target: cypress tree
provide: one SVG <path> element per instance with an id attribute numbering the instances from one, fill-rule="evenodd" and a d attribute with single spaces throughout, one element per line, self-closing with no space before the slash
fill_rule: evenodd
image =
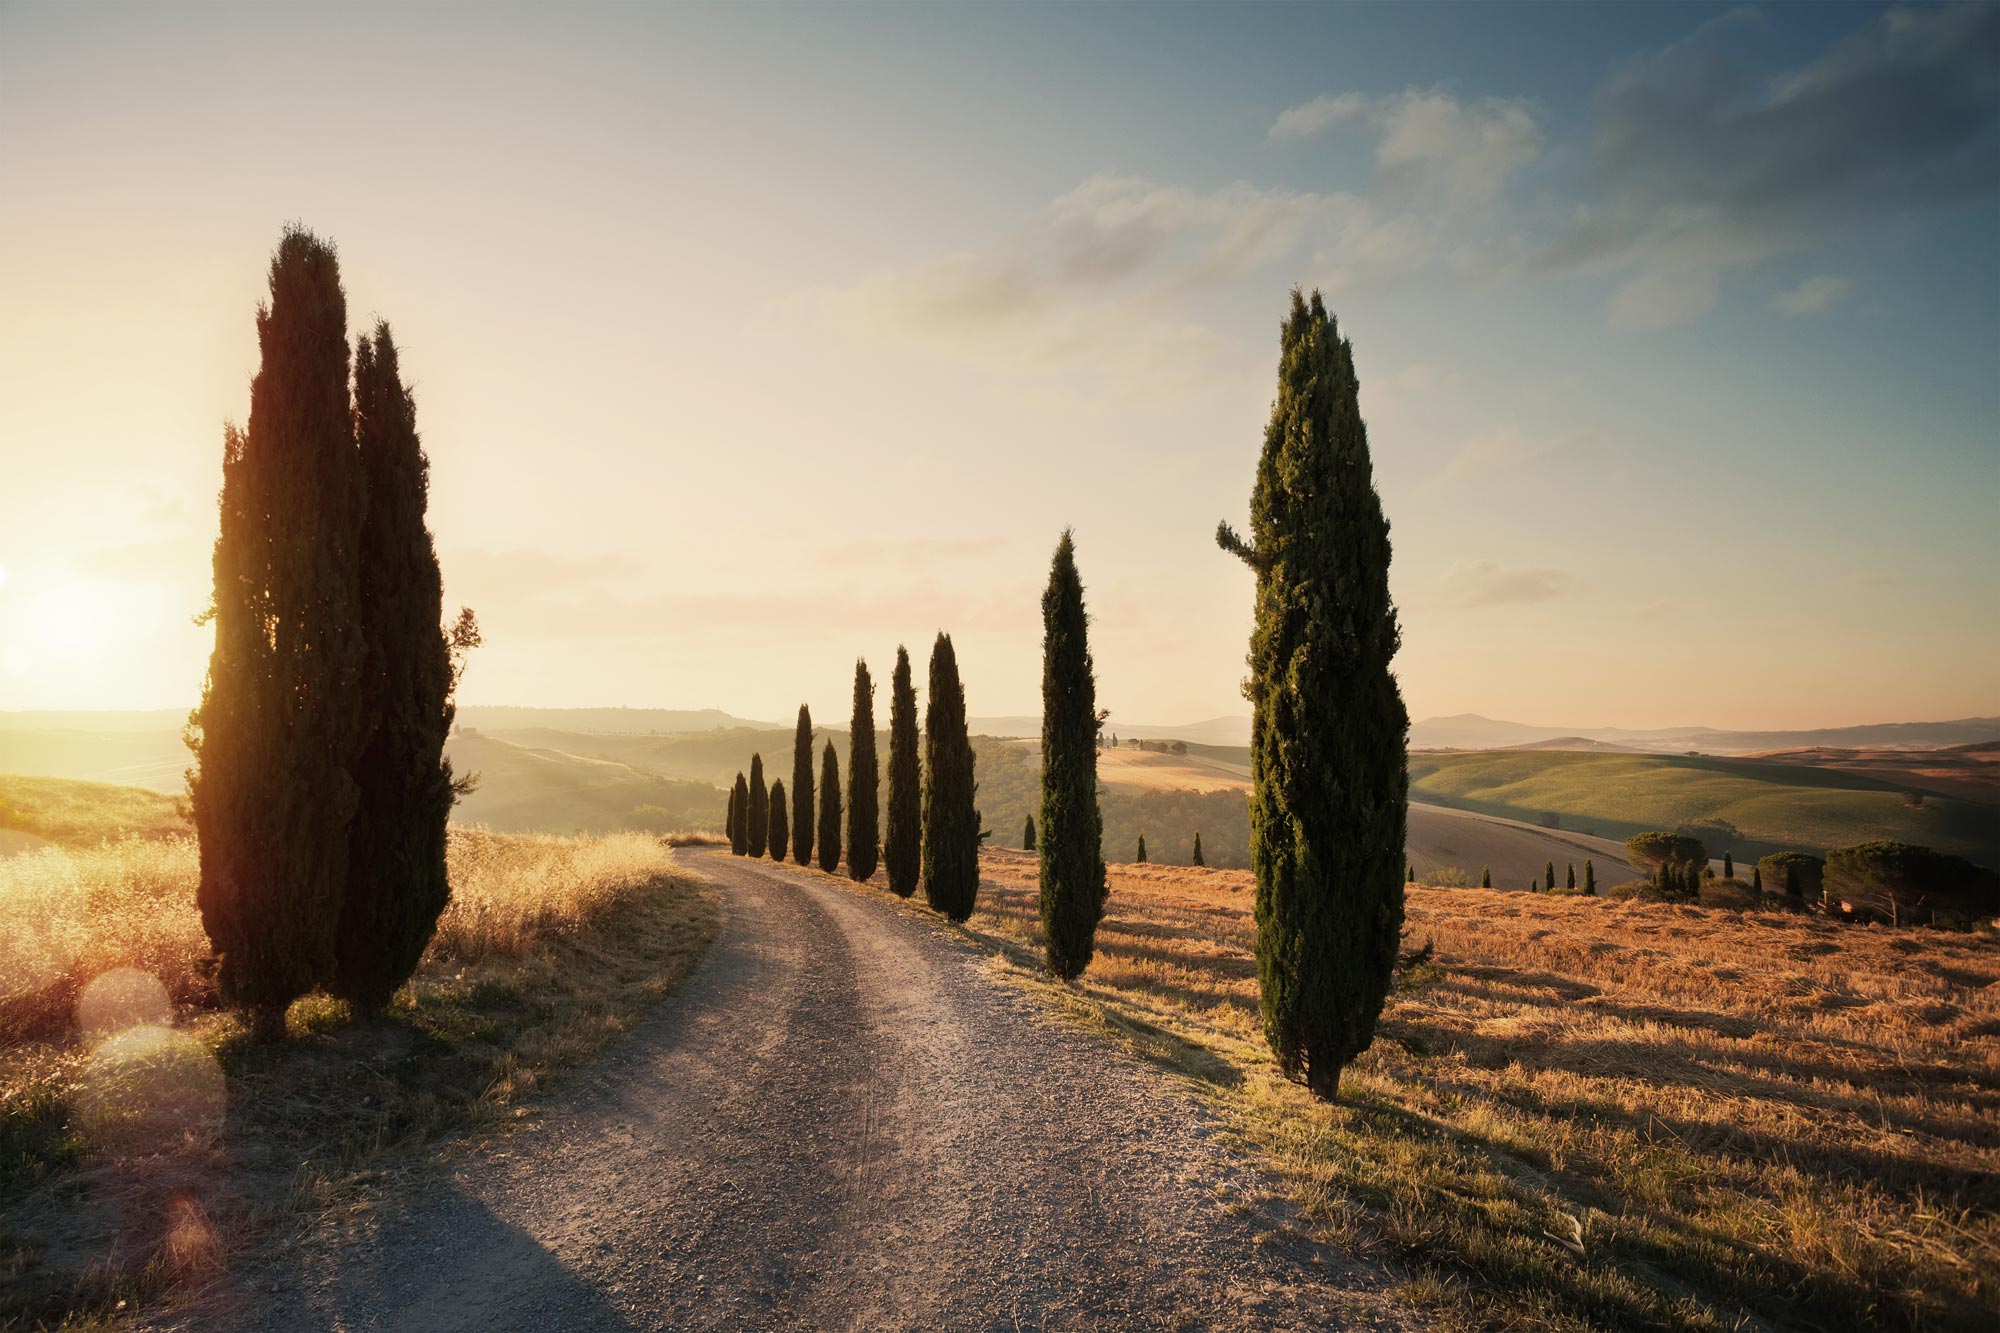
<path id="1" fill-rule="evenodd" d="M 873 682 L 865 661 L 857 659 L 850 729 L 850 755 L 847 798 L 847 856 L 849 877 L 863 883 L 872 877 L 879 861 L 880 843 L 878 804 L 880 778 L 873 715 Z"/>
<path id="2" fill-rule="evenodd" d="M 1724 865 L 1723 870 L 1723 878 L 1728 879 L 1734 878 L 1734 869 L 1732 853 L 1726 849 L 1723 858 Z"/>
<path id="3" fill-rule="evenodd" d="M 1541 882 L 1552 892 L 1555 880 L 1553 865 L 1552 859 L 1546 865 L 1544 876 Z"/>
<path id="4" fill-rule="evenodd" d="M 1039 904 L 1048 967 L 1054 976 L 1067 981 L 1081 974 L 1089 964 L 1107 890 L 1101 851 L 1102 820 L 1097 798 L 1096 737 L 1099 725 L 1083 591 L 1075 562 L 1072 534 L 1066 530 L 1057 545 L 1042 602 L 1044 636 Z"/>
<path id="5" fill-rule="evenodd" d="M 1251 847 L 1256 879 L 1257 951 L 1264 1030 L 1282 1068 L 1324 1099 L 1335 1096 L 1342 1067 L 1370 1045 L 1398 954 L 1404 897 L 1393 866 L 1404 853 L 1407 818 L 1406 713 L 1389 665 L 1401 641 L 1388 586 L 1391 547 L 1373 476 L 1351 351 L 1315 292 L 1309 305 L 1296 289 L 1282 331 L 1279 382 L 1251 500 L 1250 541 L 1220 524 L 1217 542 L 1249 563 L 1256 576 L 1256 615 L 1245 691 L 1253 705 Z"/>
<path id="6" fill-rule="evenodd" d="M 732 786 L 729 790 L 726 801 L 725 840 L 732 846 L 732 851 L 736 850 L 737 838 L 737 804 L 735 788 Z"/>
<path id="7" fill-rule="evenodd" d="M 1577 888 L 1574 863 L 1568 863 L 1566 869 L 1566 888 L 1572 892 Z"/>
<path id="8" fill-rule="evenodd" d="M 256 312 L 261 367 L 252 381 L 248 430 L 226 427 L 210 619 L 216 634 L 203 699 L 188 728 L 198 764 L 190 779 L 190 803 L 200 845 L 199 911 L 218 961 L 217 984 L 224 1001 L 247 1009 L 258 1038 L 282 1036 L 288 1003 L 329 978 L 348 873 L 350 830 L 359 795 L 352 772 L 364 740 L 361 682 L 365 653 L 357 541 L 368 499 L 350 411 L 345 303 L 334 249 L 305 230 L 287 229 L 268 266 L 270 300 Z"/>
<path id="9" fill-rule="evenodd" d="M 1022 845 L 1024 851 L 1037 851 L 1036 830 L 1033 814 L 1029 814 L 1026 818 L 1022 838 Z"/>
<path id="10" fill-rule="evenodd" d="M 892 677 L 887 813 L 883 847 L 884 868 L 891 891 L 906 899 L 914 894 L 919 881 L 922 833 L 922 784 L 916 704 L 907 649 L 899 645 Z"/>
<path id="11" fill-rule="evenodd" d="M 1587 896 L 1596 896 L 1596 885 L 1594 871 L 1594 862 L 1587 858 L 1585 868 L 1582 891 Z"/>
<path id="12" fill-rule="evenodd" d="M 804 866 L 811 864 L 814 839 L 814 795 L 812 725 L 808 707 L 801 703 L 796 726 L 793 763 L 792 810 L 793 857 L 797 864 Z"/>
<path id="13" fill-rule="evenodd" d="M 749 814 L 748 790 L 744 774 L 739 770 L 732 792 L 733 821 L 731 832 L 731 842 L 732 852 L 739 856 L 748 854 L 749 837 L 748 832 Z"/>
<path id="14" fill-rule="evenodd" d="M 446 864 L 446 825 L 458 793 L 444 749 L 455 713 L 453 695 L 465 652 L 478 643 L 477 622 L 463 609 L 449 637 L 442 626 L 442 582 L 433 541 L 425 523 L 429 467 L 416 429 L 413 397 L 400 378 L 397 353 L 388 324 L 378 321 L 373 338 L 358 338 L 355 357 L 353 429 L 369 500 L 359 535 L 360 627 L 366 645 L 361 682 L 365 743 L 356 763 L 357 804 L 348 842 L 348 867 L 329 989 L 365 1013 L 379 1010 L 413 973 L 450 895 Z"/>
<path id="15" fill-rule="evenodd" d="M 838 867 L 842 851 L 841 836 L 842 801 L 837 758 L 833 742 L 829 739 L 825 744 L 822 757 L 818 798 L 819 810 L 818 859 L 821 870 L 831 873 Z"/>
<path id="16" fill-rule="evenodd" d="M 1415 879 L 1413 865 L 1406 863 L 1406 883 L 1415 884 Z"/>
<path id="17" fill-rule="evenodd" d="M 1144 864 L 1148 861 L 1145 839 L 1142 832 L 1138 837 L 1135 852 L 1135 863 Z"/>
<path id="18" fill-rule="evenodd" d="M 760 752 L 753 754 L 749 780 L 746 830 L 747 854 L 752 857 L 761 857 L 765 854 L 769 827 L 769 799 Z"/>
<path id="19" fill-rule="evenodd" d="M 1761 873 L 1761 866 L 1753 863 L 1753 873 L 1752 886 L 1753 890 L 1761 894 L 1762 890 Z"/>
<path id="20" fill-rule="evenodd" d="M 774 862 L 783 863 L 788 851 L 788 820 L 783 780 L 776 780 L 772 783 L 769 802 L 767 852 Z"/>
<path id="21" fill-rule="evenodd" d="M 1482 874 L 1480 887 L 1490 889 L 1492 885 L 1490 871 L 1490 865 L 1486 865 L 1482 867 Z"/>
<path id="22" fill-rule="evenodd" d="M 1203 855 L 1200 832 L 1196 831 L 1194 838 L 1191 864 L 1196 867 L 1202 867 L 1206 865 Z"/>
<path id="23" fill-rule="evenodd" d="M 1531 893 L 1540 893 L 1540 881 L 1537 879 L 1531 879 L 1530 890 Z"/>
<path id="24" fill-rule="evenodd" d="M 949 635 L 938 633 L 930 663 L 923 744 L 924 759 L 922 869 L 925 894 L 930 907 L 955 921 L 965 921 L 973 909 L 977 894 L 979 830 L 974 798 L 976 788 L 974 758 L 967 733 L 964 696 Z"/>

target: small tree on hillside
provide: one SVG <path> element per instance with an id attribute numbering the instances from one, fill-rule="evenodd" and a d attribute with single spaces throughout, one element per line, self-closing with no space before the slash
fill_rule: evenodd
<path id="1" fill-rule="evenodd" d="M 749 780 L 746 829 L 747 835 L 747 855 L 761 858 L 765 853 L 770 822 L 769 815 L 769 793 L 765 782 L 761 753 L 753 753 Z"/>
<path id="2" fill-rule="evenodd" d="M 1482 874 L 1480 887 L 1490 889 L 1492 885 L 1490 869 L 1490 865 L 1486 865 L 1482 867 Z"/>
<path id="3" fill-rule="evenodd" d="M 1573 891 L 1577 888 L 1575 869 L 1573 863 L 1567 863 L 1566 870 L 1566 889 Z"/>
<path id="4" fill-rule="evenodd" d="M 890 890 L 905 899 L 914 893 L 919 883 L 922 835 L 922 780 L 919 749 L 920 743 L 911 668 L 906 648 L 899 645 L 892 679 L 887 814 L 882 856 Z"/>
<path id="5" fill-rule="evenodd" d="M 1026 818 L 1022 835 L 1022 849 L 1028 851 L 1037 851 L 1036 829 L 1033 815 L 1029 814 Z"/>
<path id="6" fill-rule="evenodd" d="M 1546 886 L 1548 890 L 1553 891 L 1555 880 L 1553 864 L 1552 860 L 1546 863 L 1545 871 L 1541 883 Z"/>
<path id="7" fill-rule="evenodd" d="M 1196 867 L 1205 867 L 1200 833 L 1197 829 L 1194 836 L 1191 864 Z"/>
<path id="8" fill-rule="evenodd" d="M 334 249 L 307 231 L 287 229 L 268 267 L 270 299 L 257 313 L 260 366 L 251 384 L 248 431 L 226 426 L 218 536 L 213 553 L 213 647 L 203 699 L 188 728 L 197 761 L 188 786 L 201 861 L 196 901 L 217 961 L 216 979 L 223 1001 L 246 1009 L 258 1038 L 282 1036 L 287 1005 L 328 978 L 348 873 L 350 832 L 358 798 L 353 769 L 365 738 L 360 684 L 365 651 L 357 538 L 367 503 L 365 476 L 353 434 L 344 294 Z"/>
<path id="9" fill-rule="evenodd" d="M 815 830 L 814 821 L 813 729 L 808 707 L 802 703 L 799 710 L 795 733 L 793 767 L 793 784 L 791 789 L 793 858 L 803 867 L 811 863 Z"/>
<path id="10" fill-rule="evenodd" d="M 788 853 L 789 835 L 789 822 L 785 789 L 782 779 L 772 782 L 769 799 L 767 851 L 772 861 L 782 863 Z"/>
<path id="11" fill-rule="evenodd" d="M 1735 876 L 1732 852 L 1726 849 L 1723 856 L 1723 878 L 1732 880 Z"/>
<path id="12" fill-rule="evenodd" d="M 1762 880 L 1761 866 L 1753 864 L 1753 872 L 1752 885 L 1753 891 L 1761 894 L 1763 889 Z"/>
<path id="13" fill-rule="evenodd" d="M 841 840 L 842 800 L 837 757 L 833 743 L 830 738 L 825 744 L 822 756 L 818 798 L 819 804 L 818 859 L 821 870 L 831 873 L 838 868 L 842 851 Z"/>
<path id="14" fill-rule="evenodd" d="M 1042 603 L 1044 633 L 1039 908 L 1050 973 L 1066 981 L 1080 975 L 1090 962 L 1107 892 L 1101 849 L 1102 820 L 1097 797 L 1097 755 L 1095 742 L 1100 720 L 1096 705 L 1094 672 L 1081 581 L 1075 562 L 1072 534 L 1065 530 L 1054 553 Z"/>
<path id="15" fill-rule="evenodd" d="M 732 791 L 731 847 L 733 854 L 741 856 L 748 854 L 748 834 L 749 814 L 748 791 L 745 775 L 739 770 Z"/>
<path id="16" fill-rule="evenodd" d="M 348 868 L 328 989 L 364 1013 L 380 1010 L 413 973 L 451 896 L 446 863 L 447 822 L 459 790 L 443 750 L 456 712 L 453 696 L 468 650 L 480 642 L 475 619 L 464 609 L 449 634 L 442 626 L 442 581 L 432 537 L 426 525 L 428 465 L 416 428 L 414 399 L 400 378 L 397 353 L 387 322 L 378 322 L 373 337 L 358 338 L 354 366 L 354 435 L 367 487 L 367 513 L 359 533 L 361 631 L 366 645 L 361 681 L 366 741 L 356 761 L 357 805 L 349 836 Z"/>
<path id="17" fill-rule="evenodd" d="M 1586 859 L 1582 891 L 1587 896 L 1596 896 L 1596 884 L 1594 872 L 1594 864 L 1592 860 Z"/>
<path id="18" fill-rule="evenodd" d="M 922 860 L 924 891 L 931 907 L 954 921 L 965 921 L 975 905 L 978 880 L 977 858 L 980 832 L 974 799 L 976 788 L 974 755 L 968 738 L 964 696 L 950 636 L 940 631 L 935 642 L 930 664 L 924 735 L 924 782 Z"/>
<path id="19" fill-rule="evenodd" d="M 1135 854 L 1135 863 L 1146 863 L 1148 858 L 1145 839 L 1143 833 L 1138 836 Z"/>
<path id="20" fill-rule="evenodd" d="M 847 798 L 847 855 L 849 877 L 863 883 L 871 878 L 879 864 L 880 836 L 878 808 L 880 773 L 877 759 L 873 707 L 873 681 L 865 660 L 857 660 L 850 727 L 850 755 Z"/>

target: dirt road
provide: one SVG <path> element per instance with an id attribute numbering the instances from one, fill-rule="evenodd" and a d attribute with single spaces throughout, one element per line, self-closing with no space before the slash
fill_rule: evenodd
<path id="1" fill-rule="evenodd" d="M 980 952 L 878 895 L 800 872 L 710 852 L 681 855 L 722 889 L 728 917 L 720 939 L 686 988 L 538 1121 L 441 1175 L 365 1237 L 309 1242 L 295 1254 L 245 1267 L 231 1287 L 167 1327 L 329 1329 L 1203 1330 L 1339 1327 L 1381 1307 L 1372 1280 L 1302 1242 L 1258 1243 L 1271 1220 L 1223 1206 L 1260 1184 L 1217 1140 L 1202 1105 L 1120 1049 L 1052 1022 L 1041 1002 L 991 976 Z"/>

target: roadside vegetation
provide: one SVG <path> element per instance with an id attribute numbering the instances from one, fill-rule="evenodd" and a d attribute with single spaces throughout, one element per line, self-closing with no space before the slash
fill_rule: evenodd
<path id="1" fill-rule="evenodd" d="M 1301 1227 L 1331 1243 L 1396 1259 L 1407 1276 L 1405 1295 L 1463 1326 L 1574 1329 L 1738 1328 L 1743 1315 L 1782 1326 L 1982 1329 L 2000 1291 L 2000 941 L 1993 936 L 1846 927 L 1807 915 L 1715 912 L 1698 906 L 1415 886 L 1407 890 L 1404 962 L 1373 1046 L 1349 1067 L 1331 1106 L 1280 1075 L 1259 1024 L 1251 877 L 1240 872 L 1115 864 L 1092 968 L 1070 986 L 1045 980 L 1033 856 L 990 850 L 971 935 L 998 953 L 1011 977 L 1186 1079 L 1221 1106 L 1230 1128 L 1276 1172 Z"/>
<path id="2" fill-rule="evenodd" d="M 374 1193 L 424 1163 L 442 1141 L 514 1123 L 535 1094 L 603 1049 L 681 981 L 713 936 L 719 915 L 711 893 L 674 871 L 670 851 L 650 835 L 579 838 L 499 834 L 453 827 L 448 848 L 453 895 L 415 975 L 376 1020 L 356 1023 L 343 1003 L 315 994 L 290 1005 L 284 1042 L 254 1043 L 242 1015 L 219 1008 L 208 945 L 195 904 L 199 856 L 191 838 L 129 838 L 79 849 L 47 849 L 0 860 L 0 1269 L 0 1325 L 50 1323 L 143 1302 L 173 1283 L 219 1276 L 259 1235 L 305 1225 L 326 1208 L 365 1209 Z"/>

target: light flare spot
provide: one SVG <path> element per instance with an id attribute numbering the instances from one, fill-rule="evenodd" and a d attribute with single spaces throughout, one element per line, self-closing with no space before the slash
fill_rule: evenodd
<path id="1" fill-rule="evenodd" d="M 170 1026 L 172 1014 L 171 1002 L 163 985 L 150 973 L 130 968 L 117 968 L 104 973 L 90 983 L 79 997 L 76 1009 L 77 1025 L 85 1039 L 94 1040 L 140 1025 Z"/>
<path id="2" fill-rule="evenodd" d="M 211 1144 L 221 1133 L 228 1104 L 225 1077 L 214 1054 L 192 1036 L 155 1023 L 128 1028 L 100 1041 L 90 1053 L 77 1083 L 73 1104 L 81 1127 L 98 1146 L 115 1156 L 134 1157 L 191 1150 Z"/>

